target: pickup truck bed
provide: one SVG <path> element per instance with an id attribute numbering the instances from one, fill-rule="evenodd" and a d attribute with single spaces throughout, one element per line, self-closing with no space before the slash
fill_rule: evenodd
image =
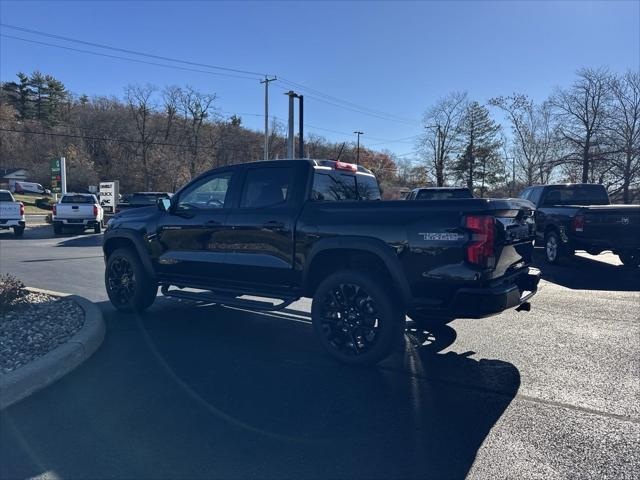
<path id="1" fill-rule="evenodd" d="M 278 309 L 303 296 L 313 298 L 312 321 L 322 344 L 335 358 L 350 363 L 374 363 L 390 354 L 404 329 L 405 313 L 426 328 L 458 316 L 480 318 L 526 304 L 536 291 L 540 273 L 530 268 L 534 233 L 533 204 L 523 199 L 476 199 L 413 201 L 382 201 L 375 177 L 363 167 L 326 161 L 292 160 L 261 162 L 231 166 L 207 172 L 181 189 L 171 200 L 165 199 L 155 207 L 134 209 L 115 215 L 105 233 L 106 288 L 113 305 L 122 310 L 143 310 L 153 302 L 159 285 L 166 296 L 258 309 Z M 246 295 L 280 300 L 280 304 L 244 299 Z"/>

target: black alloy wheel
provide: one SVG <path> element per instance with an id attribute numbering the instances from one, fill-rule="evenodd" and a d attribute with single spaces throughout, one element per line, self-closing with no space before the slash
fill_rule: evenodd
<path id="1" fill-rule="evenodd" d="M 394 303 L 389 292 L 390 288 L 384 289 L 386 279 L 380 278 L 373 273 L 354 271 L 342 271 L 329 276 L 319 286 L 313 299 L 312 312 L 312 320 L 316 333 L 325 349 L 333 356 L 342 362 L 359 365 L 374 364 L 391 354 L 402 337 L 404 330 L 404 316 Z"/>

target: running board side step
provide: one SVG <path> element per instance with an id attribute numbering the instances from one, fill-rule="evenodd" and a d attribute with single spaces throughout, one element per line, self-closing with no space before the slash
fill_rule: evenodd
<path id="1" fill-rule="evenodd" d="M 222 294 L 211 291 L 204 291 L 196 292 L 173 289 L 170 290 L 168 286 L 163 285 L 160 290 L 164 296 L 205 303 L 215 304 L 245 308 L 252 310 L 273 311 L 284 309 L 298 299 L 294 297 L 280 298 L 274 299 L 282 301 L 279 303 L 238 298 L 241 294 L 235 296 L 232 294 Z"/>

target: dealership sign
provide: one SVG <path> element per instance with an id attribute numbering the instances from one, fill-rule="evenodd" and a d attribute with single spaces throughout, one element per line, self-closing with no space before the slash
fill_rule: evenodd
<path id="1" fill-rule="evenodd" d="M 119 197 L 119 181 L 112 181 L 110 182 L 100 182 L 99 189 L 99 199 L 101 207 L 103 208 L 105 213 L 115 213 L 116 205 L 118 201 Z"/>
<path id="2" fill-rule="evenodd" d="M 63 193 L 62 188 L 62 171 L 64 167 L 64 163 L 61 158 L 51 159 L 50 165 L 51 167 L 51 192 L 58 194 Z"/>

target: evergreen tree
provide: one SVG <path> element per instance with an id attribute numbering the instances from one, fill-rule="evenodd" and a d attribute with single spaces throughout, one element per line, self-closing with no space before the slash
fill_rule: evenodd
<path id="1" fill-rule="evenodd" d="M 23 120 L 32 118 L 33 101 L 31 88 L 30 87 L 30 77 L 20 71 L 17 75 L 19 82 L 6 82 L 1 85 L 3 100 L 10 104 L 18 113 L 19 119 Z"/>
<path id="2" fill-rule="evenodd" d="M 474 101 L 469 103 L 464 112 L 459 131 L 459 146 L 458 151 L 462 152 L 452 167 L 452 172 L 455 178 L 473 191 L 478 188 L 481 197 L 490 186 L 499 180 L 499 175 L 503 170 L 498 152 L 501 145 L 501 140 L 499 136 L 500 126 L 490 118 L 487 108 Z"/>

